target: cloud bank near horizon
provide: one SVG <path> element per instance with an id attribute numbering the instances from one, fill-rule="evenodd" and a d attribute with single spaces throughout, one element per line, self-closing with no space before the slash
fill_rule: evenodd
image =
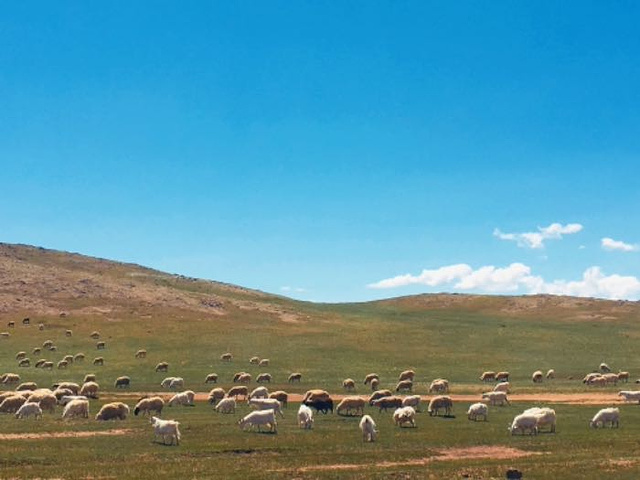
<path id="1" fill-rule="evenodd" d="M 503 233 L 500 229 L 496 228 L 493 233 L 494 236 L 502 240 L 511 241 L 515 241 L 518 246 L 523 248 L 538 249 L 544 248 L 544 244 L 545 240 L 558 240 L 562 239 L 564 235 L 576 234 L 583 230 L 583 225 L 576 223 L 572 223 L 564 225 L 557 223 L 553 223 L 546 227 L 538 227 L 538 232 L 508 233 Z"/>

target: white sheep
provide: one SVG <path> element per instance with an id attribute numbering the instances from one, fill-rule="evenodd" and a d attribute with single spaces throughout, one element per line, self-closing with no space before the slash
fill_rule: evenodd
<path id="1" fill-rule="evenodd" d="M 227 414 L 235 413 L 236 401 L 234 397 L 228 397 L 222 399 L 214 408 L 214 410 L 220 413 Z"/>
<path id="2" fill-rule="evenodd" d="M 148 414 L 150 415 L 152 411 L 159 415 L 161 414 L 165 403 L 161 397 L 155 396 L 153 397 L 143 398 L 138 402 L 134 408 L 134 415 L 136 416 L 142 412 L 142 415 Z"/>
<path id="3" fill-rule="evenodd" d="M 555 370 L 553 369 L 549 369 L 546 375 L 546 378 L 549 379 L 554 379 L 555 377 Z"/>
<path id="4" fill-rule="evenodd" d="M 500 382 L 494 387 L 493 391 L 496 392 L 502 392 L 509 393 L 510 387 L 510 383 L 508 382 Z"/>
<path id="5" fill-rule="evenodd" d="M 300 427 L 306 429 L 311 429 L 314 422 L 313 416 L 313 412 L 307 405 L 301 404 L 298 411 L 297 415 L 298 423 Z"/>
<path id="6" fill-rule="evenodd" d="M 167 403 L 169 407 L 176 405 L 190 406 L 194 406 L 195 393 L 190 390 L 186 390 L 188 391 L 181 392 L 173 396 Z"/>
<path id="7" fill-rule="evenodd" d="M 357 396 L 347 396 L 339 403 L 336 409 L 336 413 L 339 415 L 345 414 L 346 415 L 350 415 L 353 410 L 356 415 L 362 415 L 364 412 L 365 403 L 366 403 L 364 399 Z"/>
<path id="8" fill-rule="evenodd" d="M 488 406 L 483 403 L 473 403 L 469 408 L 467 414 L 469 420 L 477 421 L 479 417 L 483 417 L 484 421 L 487 421 L 488 417 Z"/>
<path id="9" fill-rule="evenodd" d="M 209 392 L 208 398 L 208 402 L 211 404 L 215 404 L 220 400 L 224 398 L 226 394 L 225 390 L 222 388 L 218 387 L 213 389 Z"/>
<path id="10" fill-rule="evenodd" d="M 538 431 L 541 431 L 541 427 L 548 426 L 550 427 L 550 432 L 553 433 L 555 432 L 556 424 L 556 415 L 555 410 L 545 407 L 542 408 L 538 407 L 534 407 L 524 411 L 523 414 L 531 414 L 537 416 L 537 423 Z"/>
<path id="11" fill-rule="evenodd" d="M 84 396 L 88 398 L 98 398 L 99 384 L 95 382 L 86 382 L 80 389 L 79 395 Z"/>
<path id="12" fill-rule="evenodd" d="M 266 410 L 270 409 L 284 417 L 280 402 L 276 399 L 262 398 L 254 398 L 249 400 L 249 405 L 258 410 Z"/>
<path id="13" fill-rule="evenodd" d="M 543 373 L 542 371 L 538 370 L 532 374 L 532 382 L 535 383 L 542 383 L 544 378 Z"/>
<path id="14" fill-rule="evenodd" d="M 604 429 L 607 423 L 610 423 L 612 428 L 619 426 L 619 416 L 620 416 L 618 408 L 605 408 L 598 411 L 593 418 L 590 423 L 590 427 L 597 428 L 601 425 Z"/>
<path id="15" fill-rule="evenodd" d="M 447 396 L 436 396 L 431 399 L 428 406 L 428 412 L 430 416 L 437 416 L 440 409 L 445 409 L 445 416 L 450 415 L 453 404 L 451 397 Z"/>
<path id="16" fill-rule="evenodd" d="M 268 398 L 269 394 L 269 392 L 267 388 L 263 386 L 254 389 L 249 395 L 249 399 L 258 398 Z"/>
<path id="17" fill-rule="evenodd" d="M 171 441 L 169 445 L 172 445 L 175 438 L 176 445 L 179 445 L 179 443 L 181 436 L 179 429 L 179 422 L 172 420 L 163 420 L 156 417 L 152 416 L 150 421 L 152 426 L 154 427 L 154 441 L 157 436 L 162 436 L 163 444 L 166 444 L 166 437 L 169 437 Z"/>
<path id="18" fill-rule="evenodd" d="M 63 419 L 67 419 L 75 417 L 81 417 L 88 418 L 89 412 L 89 401 L 85 399 L 75 399 L 67 403 L 63 411 L 62 416 Z"/>
<path id="19" fill-rule="evenodd" d="M 26 402 L 26 398 L 24 396 L 17 394 L 9 396 L 3 400 L 0 404 L 0 413 L 13 413 L 17 412 L 22 405 Z"/>
<path id="20" fill-rule="evenodd" d="M 96 415 L 95 419 L 101 421 L 106 421 L 114 419 L 125 420 L 129 414 L 130 410 L 128 406 L 121 402 L 114 402 L 103 405 L 99 412 Z"/>
<path id="21" fill-rule="evenodd" d="M 260 410 L 251 412 L 237 422 L 238 424 L 243 431 L 247 425 L 250 429 L 257 425 L 259 431 L 261 431 L 261 427 L 265 425 L 269 425 L 269 431 L 273 433 L 277 433 L 277 424 L 274 410 L 269 409 L 267 410 Z"/>
<path id="22" fill-rule="evenodd" d="M 436 393 L 447 393 L 449 390 L 449 383 L 447 380 L 443 379 L 436 379 L 431 382 L 431 383 L 429 387 L 429 393 L 435 392 Z"/>
<path id="23" fill-rule="evenodd" d="M 508 429 L 513 436 L 516 431 L 521 431 L 523 436 L 528 429 L 531 435 L 537 435 L 538 431 L 538 416 L 534 414 L 523 413 L 515 417 L 511 425 Z"/>
<path id="24" fill-rule="evenodd" d="M 65 395 L 61 397 L 60 398 L 58 402 L 60 405 L 65 406 L 69 403 L 74 400 L 87 400 L 89 399 L 85 396 L 79 395 Z"/>
<path id="25" fill-rule="evenodd" d="M 176 390 L 180 389 L 184 387 L 184 379 L 181 377 L 174 377 L 169 384 L 168 387 L 171 390 Z"/>
<path id="26" fill-rule="evenodd" d="M 393 414 L 393 418 L 395 425 L 401 427 L 407 424 L 415 428 L 415 417 L 416 413 L 413 407 L 408 406 L 396 409 Z"/>
<path id="27" fill-rule="evenodd" d="M 509 404 L 506 392 L 487 392 L 482 394 L 482 400 L 488 400 L 491 405 L 500 405 L 502 406 L 505 402 L 508 406 Z"/>
<path id="28" fill-rule="evenodd" d="M 342 383 L 343 389 L 345 389 L 347 391 L 354 391 L 356 387 L 355 386 L 355 382 L 353 379 L 349 378 L 345 379 L 344 379 Z"/>
<path id="29" fill-rule="evenodd" d="M 376 424 L 371 416 L 367 415 L 364 415 L 359 423 L 359 427 L 362 433 L 364 442 L 374 442 L 376 438 L 377 432 L 376 428 Z"/>
<path id="30" fill-rule="evenodd" d="M 626 402 L 627 401 L 635 402 L 637 401 L 640 405 L 640 391 L 620 391 L 617 396 L 622 396 Z"/>
<path id="31" fill-rule="evenodd" d="M 35 419 L 42 418 L 43 411 L 38 403 L 30 402 L 26 402 L 19 408 L 15 415 L 16 418 L 19 419 L 25 418 L 31 415 L 33 415 Z"/>
<path id="32" fill-rule="evenodd" d="M 602 373 L 609 373 L 611 372 L 611 368 L 605 363 L 604 362 L 600 364 L 599 369 Z"/>
<path id="33" fill-rule="evenodd" d="M 402 402 L 402 406 L 404 407 L 409 406 L 413 407 L 416 411 L 419 411 L 419 407 L 421 402 L 421 396 L 419 395 L 411 395 L 403 398 Z"/>

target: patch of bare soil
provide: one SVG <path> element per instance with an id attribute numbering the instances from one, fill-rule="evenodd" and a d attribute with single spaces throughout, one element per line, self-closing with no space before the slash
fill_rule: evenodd
<path id="1" fill-rule="evenodd" d="M 116 436 L 125 435 L 133 431 L 132 429 L 112 429 L 114 430 L 96 431 L 71 431 L 47 433 L 47 432 L 40 433 L 0 434 L 0 440 L 32 440 L 60 438 L 80 438 L 100 436 Z"/>

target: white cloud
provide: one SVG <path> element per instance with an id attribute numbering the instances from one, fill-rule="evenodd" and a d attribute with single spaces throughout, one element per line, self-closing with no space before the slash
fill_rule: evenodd
<path id="1" fill-rule="evenodd" d="M 283 286 L 279 288 L 281 289 L 280 290 L 285 292 L 289 292 L 293 289 L 289 286 Z"/>
<path id="2" fill-rule="evenodd" d="M 280 286 L 280 290 L 284 292 L 290 292 L 303 293 L 308 291 L 305 289 L 306 288 L 286 286 L 282 286 L 281 288 Z"/>
<path id="3" fill-rule="evenodd" d="M 630 252 L 639 250 L 639 246 L 636 244 L 629 244 L 622 241 L 617 241 L 611 238 L 606 237 L 601 239 L 601 246 L 604 250 L 615 251 Z"/>
<path id="4" fill-rule="evenodd" d="M 547 282 L 541 276 L 533 275 L 529 266 L 519 263 L 513 263 L 506 267 L 483 266 L 475 270 L 467 264 L 457 264 L 433 270 L 425 270 L 419 275 L 415 276 L 408 274 L 387 279 L 368 285 L 369 288 L 380 289 L 394 288 L 411 285 L 444 286 L 456 291 L 472 291 L 480 293 L 510 293 L 533 294 L 541 293 L 587 297 L 634 300 L 640 298 L 640 281 L 636 276 L 605 275 L 598 266 L 589 267 L 583 274 L 582 279 L 574 281 L 558 280 Z"/>
<path id="5" fill-rule="evenodd" d="M 546 227 L 538 227 L 538 232 L 510 233 L 505 233 L 496 228 L 492 234 L 502 240 L 515 241 L 518 246 L 526 248 L 537 249 L 544 248 L 544 240 L 561 239 L 563 235 L 574 234 L 580 232 L 583 228 L 582 224 L 575 223 L 563 225 L 559 223 L 553 223 Z"/>

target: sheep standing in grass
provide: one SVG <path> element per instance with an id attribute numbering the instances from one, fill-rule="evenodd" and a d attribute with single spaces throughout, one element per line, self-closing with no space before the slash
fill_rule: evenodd
<path id="1" fill-rule="evenodd" d="M 272 410 L 276 413 L 280 414 L 280 416 L 284 418 L 280 403 L 276 399 L 260 398 L 254 398 L 249 400 L 249 405 L 254 408 L 258 410 Z"/>
<path id="2" fill-rule="evenodd" d="M 506 402 L 507 406 L 509 403 L 506 392 L 497 392 L 487 392 L 482 394 L 482 400 L 489 400 L 490 405 L 498 405 L 503 406 Z"/>
<path id="3" fill-rule="evenodd" d="M 493 390 L 495 392 L 500 392 L 509 393 L 510 389 L 510 383 L 508 382 L 501 382 L 497 384 L 496 385 Z"/>
<path id="4" fill-rule="evenodd" d="M 546 378 L 550 380 L 555 378 L 555 371 L 554 369 L 549 369 L 546 375 Z"/>
<path id="5" fill-rule="evenodd" d="M 399 376 L 398 382 L 403 382 L 401 381 L 409 380 L 413 381 L 413 380 L 415 376 L 415 372 L 412 370 L 408 370 L 401 372 Z"/>
<path id="6" fill-rule="evenodd" d="M 379 379 L 375 378 L 373 379 L 372 379 L 370 383 L 370 387 L 372 391 L 375 391 L 379 389 L 380 382 Z"/>
<path id="7" fill-rule="evenodd" d="M 16 391 L 33 391 L 37 389 L 37 384 L 34 382 L 25 382 L 16 387 Z"/>
<path id="8" fill-rule="evenodd" d="M 535 383 L 542 383 L 544 377 L 542 371 L 538 370 L 532 374 L 532 382 Z"/>
<path id="9" fill-rule="evenodd" d="M 310 408 L 303 404 L 301 404 L 298 411 L 297 416 L 299 427 L 306 429 L 311 429 L 313 425 L 314 421 L 313 416 L 313 412 Z"/>
<path id="10" fill-rule="evenodd" d="M 135 355 L 135 358 L 140 359 L 146 358 L 147 352 L 146 350 L 142 349 L 141 349 L 137 351 Z"/>
<path id="11" fill-rule="evenodd" d="M 221 360 L 225 362 L 231 362 L 233 357 L 231 353 L 228 352 L 223 354 L 220 357 Z"/>
<path id="12" fill-rule="evenodd" d="M 276 391 L 269 394 L 268 398 L 271 398 L 276 399 L 280 402 L 283 407 L 287 407 L 288 403 L 288 393 L 280 390 L 281 391 Z"/>
<path id="13" fill-rule="evenodd" d="M 268 373 L 260 373 L 256 378 L 256 382 L 259 383 L 263 383 L 265 382 L 270 383 L 272 379 L 272 375 Z"/>
<path id="14" fill-rule="evenodd" d="M 16 413 L 19 409 L 26 401 L 25 397 L 21 395 L 15 394 L 8 397 L 3 400 L 0 404 L 0 413 Z"/>
<path id="15" fill-rule="evenodd" d="M 507 371 L 501 371 L 497 373 L 496 372 L 495 379 L 496 381 L 501 382 L 505 381 L 509 381 L 510 373 Z"/>
<path id="16" fill-rule="evenodd" d="M 226 395 L 229 397 L 236 397 L 243 396 L 246 400 L 248 397 L 248 388 L 245 386 L 235 386 L 231 388 L 230 388 Z"/>
<path id="17" fill-rule="evenodd" d="M 79 395 L 84 396 L 88 398 L 92 398 L 96 399 L 98 398 L 99 384 L 95 382 L 88 382 L 84 384 L 80 390 Z"/>
<path id="18" fill-rule="evenodd" d="M 496 377 L 496 373 L 493 371 L 484 371 L 480 377 L 480 380 L 484 382 L 491 382 L 495 381 Z"/>
<path id="19" fill-rule="evenodd" d="M 435 392 L 436 393 L 448 393 L 449 389 L 449 382 L 445 379 L 436 379 L 431 382 L 431 383 L 429 387 L 429 393 Z"/>
<path id="20" fill-rule="evenodd" d="M 164 400 L 161 397 L 156 396 L 140 399 L 134 408 L 134 415 L 138 416 L 141 412 L 143 416 L 146 414 L 151 415 L 151 412 L 153 412 L 157 415 L 161 415 L 163 409 L 165 404 Z"/>
<path id="21" fill-rule="evenodd" d="M 630 376 L 629 372 L 625 371 L 621 371 L 617 374 L 619 382 L 620 381 L 626 383 L 628 382 Z"/>
<path id="22" fill-rule="evenodd" d="M 161 362 L 157 364 L 155 368 L 155 372 L 168 372 L 169 366 L 170 365 L 166 362 Z"/>
<path id="23" fill-rule="evenodd" d="M 391 391 L 386 389 L 384 390 L 378 390 L 372 393 L 368 400 L 369 405 L 373 405 L 373 402 L 378 399 L 388 396 L 392 396 L 393 395 Z"/>
<path id="24" fill-rule="evenodd" d="M 236 406 L 236 402 L 235 398 L 231 397 L 221 399 L 218 404 L 214 408 L 214 410 L 220 413 L 226 414 L 230 414 L 235 413 Z"/>
<path id="25" fill-rule="evenodd" d="M 239 420 L 238 424 L 243 431 L 248 426 L 252 428 L 257 425 L 259 431 L 261 431 L 261 427 L 267 425 L 269 426 L 269 431 L 273 433 L 277 433 L 277 423 L 274 410 L 260 410 L 252 412 L 247 415 L 240 420 Z"/>
<path id="26" fill-rule="evenodd" d="M 113 402 L 104 405 L 100 410 L 94 419 L 101 421 L 118 420 L 125 420 L 129 414 L 130 410 L 128 406 L 121 402 Z"/>
<path id="27" fill-rule="evenodd" d="M 190 390 L 186 390 L 188 391 L 181 392 L 173 396 L 167 403 L 170 408 L 175 405 L 190 406 L 194 406 L 195 393 Z"/>
<path id="28" fill-rule="evenodd" d="M 208 399 L 209 404 L 214 404 L 214 405 L 219 401 L 225 397 L 226 393 L 224 389 L 222 388 L 214 388 L 209 392 Z"/>
<path id="29" fill-rule="evenodd" d="M 21 351 L 16 354 L 15 359 L 18 361 L 23 359 L 27 357 L 27 353 L 25 351 Z"/>
<path id="30" fill-rule="evenodd" d="M 218 379 L 218 374 L 216 373 L 211 373 L 207 375 L 205 379 L 205 384 L 212 383 L 217 383 Z"/>
<path id="31" fill-rule="evenodd" d="M 251 400 L 251 399 L 256 398 L 268 398 L 269 394 L 269 392 L 267 388 L 262 386 L 256 388 L 250 393 L 248 398 Z"/>
<path id="32" fill-rule="evenodd" d="M 620 391 L 617 396 L 622 396 L 626 402 L 638 402 L 640 405 L 640 391 Z"/>
<path id="33" fill-rule="evenodd" d="M 413 407 L 416 411 L 419 411 L 419 409 L 421 401 L 421 396 L 419 395 L 410 395 L 412 396 L 407 396 L 403 398 L 402 405 L 404 407 L 409 406 Z"/>
<path id="34" fill-rule="evenodd" d="M 483 403 L 475 403 L 470 406 L 467 415 L 469 420 L 477 421 L 479 417 L 483 417 L 483 421 L 487 421 L 488 417 L 488 406 Z"/>
<path id="35" fill-rule="evenodd" d="M 296 382 L 300 383 L 301 381 L 302 374 L 298 372 L 293 372 L 295 373 L 290 374 L 288 378 L 288 383 L 292 383 Z"/>
<path id="36" fill-rule="evenodd" d="M 37 391 L 29 396 L 29 402 L 38 403 L 43 411 L 47 411 L 51 413 L 55 413 L 55 408 L 57 403 L 57 399 L 53 393 L 49 391 L 44 390 L 40 391 Z"/>
<path id="37" fill-rule="evenodd" d="M 249 363 L 254 365 L 258 365 L 260 361 L 260 358 L 256 356 L 250 358 Z"/>
<path id="38" fill-rule="evenodd" d="M 415 417 L 416 413 L 413 407 L 408 406 L 396 409 L 393 415 L 393 419 L 396 426 L 402 427 L 408 423 L 411 427 L 415 427 Z"/>
<path id="39" fill-rule="evenodd" d="M 537 427 L 540 432 L 542 427 L 548 426 L 550 433 L 554 433 L 556 426 L 556 415 L 555 410 L 546 407 L 542 408 L 538 407 L 534 407 L 524 411 L 523 414 L 531 414 L 537 416 Z"/>
<path id="40" fill-rule="evenodd" d="M 25 359 L 20 360 L 18 364 L 19 367 L 29 367 L 30 365 L 30 359 L 28 358 L 23 358 Z"/>
<path id="41" fill-rule="evenodd" d="M 445 416 L 450 416 L 453 405 L 451 397 L 447 396 L 436 396 L 431 399 L 427 410 L 430 416 L 437 416 L 440 410 L 445 410 Z"/>
<path id="42" fill-rule="evenodd" d="M 247 373 L 243 373 L 245 374 L 240 375 L 238 379 L 238 383 L 248 384 L 250 383 L 252 378 L 251 374 Z"/>
<path id="43" fill-rule="evenodd" d="M 114 384 L 114 388 L 129 388 L 131 380 L 130 377 L 126 376 L 121 376 L 116 379 Z"/>
<path id="44" fill-rule="evenodd" d="M 597 412 L 593 418 L 590 423 L 590 427 L 595 428 L 599 428 L 601 425 L 604 429 L 608 422 L 611 426 L 611 428 L 619 426 L 619 421 L 620 413 L 618 408 L 604 408 Z"/>
<path id="45" fill-rule="evenodd" d="M 77 353 L 74 357 L 74 361 L 77 362 L 83 362 L 85 358 L 85 354 L 83 353 Z"/>
<path id="46" fill-rule="evenodd" d="M 365 414 L 361 419 L 359 423 L 359 427 L 362 433 L 363 438 L 363 442 L 374 442 L 377 435 L 376 424 L 371 416 Z"/>
<path id="47" fill-rule="evenodd" d="M 375 373 L 371 373 L 367 375 L 366 374 L 364 381 L 364 385 L 370 384 L 372 380 L 376 379 L 379 380 L 379 375 Z"/>
<path id="48" fill-rule="evenodd" d="M 26 402 L 19 408 L 15 415 L 16 418 L 19 419 L 25 418 L 32 415 L 37 419 L 42 417 L 43 412 L 39 404 L 32 402 Z"/>
<path id="49" fill-rule="evenodd" d="M 342 383 L 343 389 L 347 391 L 355 391 L 355 382 L 353 379 L 349 378 L 345 379 L 344 379 Z"/>
<path id="50" fill-rule="evenodd" d="M 69 362 L 65 360 L 62 360 L 57 363 L 57 369 L 65 369 L 68 367 L 69 363 Z"/>
<path id="51" fill-rule="evenodd" d="M 411 392 L 413 387 L 413 381 L 409 379 L 407 379 L 398 382 L 395 388 L 396 393 L 397 392 Z"/>
<path id="52" fill-rule="evenodd" d="M 339 415 L 362 415 L 364 412 L 365 400 L 359 397 L 355 396 L 348 396 L 341 401 L 336 408 L 336 413 Z"/>
<path id="53" fill-rule="evenodd" d="M 154 429 L 154 439 L 161 436 L 164 444 L 166 444 L 166 438 L 169 437 L 171 441 L 169 445 L 173 445 L 174 439 L 177 446 L 181 438 L 181 434 L 179 430 L 179 422 L 172 420 L 163 420 L 153 416 L 150 421 Z"/>
<path id="54" fill-rule="evenodd" d="M 63 411 L 62 416 L 63 419 L 67 419 L 75 417 L 79 417 L 88 418 L 89 412 L 89 404 L 88 400 L 84 399 L 75 399 L 67 403 Z"/>
<path id="55" fill-rule="evenodd" d="M 380 412 L 384 410 L 392 409 L 396 409 L 402 407 L 402 403 L 403 401 L 402 397 L 396 396 L 386 396 L 373 401 L 371 404 L 374 407 L 378 407 Z"/>
<path id="56" fill-rule="evenodd" d="M 609 373 L 611 372 L 611 368 L 605 363 L 604 362 L 600 364 L 599 368 L 600 372 L 605 373 Z"/>
<path id="57" fill-rule="evenodd" d="M 100 333 L 97 331 L 95 331 L 90 334 L 90 338 L 96 340 L 100 338 Z"/>
<path id="58" fill-rule="evenodd" d="M 269 366 L 270 360 L 265 358 L 266 359 L 261 359 L 258 365 L 261 367 L 268 366 Z"/>
<path id="59" fill-rule="evenodd" d="M 538 435 L 538 417 L 533 414 L 524 413 L 515 417 L 509 429 L 510 433 L 514 436 L 516 432 L 521 431 L 523 436 L 528 429 L 531 435 Z"/>
<path id="60" fill-rule="evenodd" d="M 104 364 L 104 358 L 102 357 L 96 357 L 95 359 L 94 357 L 93 364 L 95 366 L 103 366 Z"/>

